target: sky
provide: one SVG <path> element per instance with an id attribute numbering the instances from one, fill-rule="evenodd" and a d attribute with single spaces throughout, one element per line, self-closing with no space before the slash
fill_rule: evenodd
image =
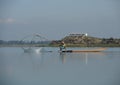
<path id="1" fill-rule="evenodd" d="M 120 1 L 118 0 L 0 0 L 0 40 L 19 40 L 28 35 L 38 33 L 50 40 L 58 40 L 72 33 L 86 33 L 90 36 L 98 37 L 103 38 L 109 38 L 111 37 L 116 38 L 120 38 Z"/>

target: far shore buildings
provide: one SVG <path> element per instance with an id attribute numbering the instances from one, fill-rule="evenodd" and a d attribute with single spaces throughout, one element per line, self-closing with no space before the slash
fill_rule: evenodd
<path id="1" fill-rule="evenodd" d="M 79 33 L 75 34 L 77 33 L 71 33 L 73 34 L 69 34 L 69 36 L 87 36 L 87 33 L 83 34 L 77 34 Z"/>

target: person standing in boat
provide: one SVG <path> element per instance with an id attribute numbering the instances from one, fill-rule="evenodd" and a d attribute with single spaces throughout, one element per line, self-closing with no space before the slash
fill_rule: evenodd
<path id="1" fill-rule="evenodd" d="M 61 52 L 64 48 L 66 51 L 66 45 L 64 41 L 61 41 L 59 47 Z"/>

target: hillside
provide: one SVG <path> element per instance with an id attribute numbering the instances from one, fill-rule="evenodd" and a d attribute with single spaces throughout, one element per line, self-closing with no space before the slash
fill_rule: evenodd
<path id="1" fill-rule="evenodd" d="M 66 36 L 60 40 L 53 41 L 52 40 L 51 45 L 56 45 L 56 46 L 60 44 L 61 41 L 64 41 L 65 42 L 67 46 L 111 46 L 109 47 L 113 46 L 112 47 L 116 46 L 120 46 L 120 39 L 115 39 L 111 38 L 105 39 L 107 38 L 99 38 L 86 35 L 88 36 L 85 35 L 87 34 L 68 34 L 70 35 Z"/>

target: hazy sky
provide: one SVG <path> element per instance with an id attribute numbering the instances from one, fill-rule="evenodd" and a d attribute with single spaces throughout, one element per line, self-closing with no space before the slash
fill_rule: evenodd
<path id="1" fill-rule="evenodd" d="M 67 35 L 71 33 L 88 33 L 88 35 L 99 37 L 115 37 L 120 38 L 120 1 L 118 0 L 0 0 L 0 39 L 7 40 L 19 40 L 23 38 L 24 36 L 36 33 L 40 33 L 43 36 L 51 40 L 56 39 L 60 39 Z"/>

